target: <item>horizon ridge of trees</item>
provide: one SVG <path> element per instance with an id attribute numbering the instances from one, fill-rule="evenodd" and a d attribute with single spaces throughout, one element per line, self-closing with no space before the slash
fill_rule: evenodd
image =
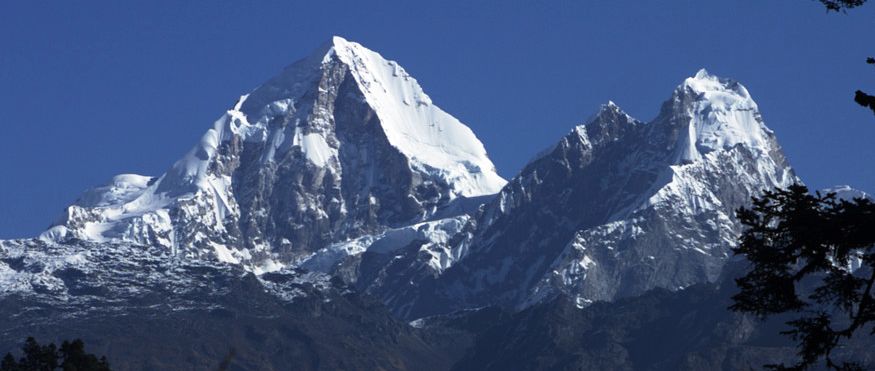
<path id="1" fill-rule="evenodd" d="M 105 356 L 99 357 L 84 351 L 84 343 L 80 338 L 70 341 L 64 340 L 59 349 L 53 342 L 42 346 L 32 337 L 28 337 L 21 348 L 22 355 L 17 361 L 10 351 L 0 361 L 0 371 L 52 371 L 56 370 L 69 371 L 110 371 L 110 366 Z"/>

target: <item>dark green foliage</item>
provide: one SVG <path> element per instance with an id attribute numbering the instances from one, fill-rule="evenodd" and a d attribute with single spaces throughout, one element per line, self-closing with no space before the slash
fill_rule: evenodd
<path id="1" fill-rule="evenodd" d="M 95 355 L 86 353 L 84 349 L 84 344 L 79 338 L 70 342 L 64 341 L 59 349 L 52 343 L 45 345 L 41 345 L 32 337 L 28 337 L 21 349 L 23 355 L 17 362 L 11 353 L 7 353 L 0 363 L 0 371 L 52 371 L 56 370 L 69 371 L 110 371 L 109 366 L 105 356 L 98 359 Z"/>
<path id="2" fill-rule="evenodd" d="M 98 359 L 95 355 L 84 352 L 84 344 L 82 340 L 77 339 L 70 342 L 64 341 L 60 348 L 60 352 L 63 362 L 61 366 L 64 371 L 109 371 L 108 363 L 105 357 Z"/>
<path id="3" fill-rule="evenodd" d="M 57 350 L 54 344 L 41 345 L 32 337 L 28 337 L 22 348 L 24 355 L 18 363 L 18 368 L 21 370 L 33 371 L 54 370 L 58 367 L 58 361 Z"/>
<path id="4" fill-rule="evenodd" d="M 860 6 L 864 4 L 868 0 L 819 0 L 827 9 L 829 11 L 842 11 Z"/>
<path id="5" fill-rule="evenodd" d="M 12 355 L 11 353 L 7 353 L 0 363 L 0 370 L 7 371 L 19 371 L 20 369 L 18 363 Z"/>
<path id="6" fill-rule="evenodd" d="M 788 322 L 790 329 L 784 332 L 797 342 L 799 361 L 792 366 L 774 365 L 769 367 L 784 370 L 804 370 L 823 359 L 827 367 L 838 370 L 855 370 L 859 367 L 851 363 L 834 361 L 831 354 L 838 346 L 875 321 L 875 298 L 873 291 L 875 276 L 875 205 L 869 199 L 839 200 L 832 194 L 810 194 L 803 185 L 794 185 L 785 190 L 777 189 L 754 199 L 752 209 L 741 208 L 738 212 L 739 219 L 747 228 L 734 252 L 747 258 L 752 267 L 746 275 L 735 281 L 741 291 L 733 297 L 734 303 L 730 308 L 735 311 L 753 313 L 763 317 L 783 313 L 794 313 L 796 318 Z"/>

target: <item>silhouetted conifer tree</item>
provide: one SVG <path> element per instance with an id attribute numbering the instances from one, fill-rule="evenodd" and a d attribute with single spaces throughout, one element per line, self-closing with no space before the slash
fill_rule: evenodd
<path id="1" fill-rule="evenodd" d="M 7 371 L 20 371 L 20 369 L 17 362 L 11 353 L 7 353 L 0 363 L 0 370 Z"/>
<path id="2" fill-rule="evenodd" d="M 110 371 L 109 365 L 105 357 L 98 358 L 94 355 L 84 352 L 84 344 L 79 338 L 70 342 L 64 341 L 59 349 L 52 343 L 45 345 L 41 345 L 32 337 L 28 337 L 21 349 L 23 355 L 17 362 L 11 353 L 7 353 L 0 363 L 0 371 L 53 371 L 57 370 L 68 371 Z"/>
<path id="3" fill-rule="evenodd" d="M 803 370 L 823 360 L 828 368 L 839 370 L 859 370 L 860 366 L 853 363 L 833 360 L 833 351 L 844 341 L 863 331 L 875 324 L 875 296 L 873 290 L 875 278 L 875 205 L 868 199 L 840 200 L 833 194 L 810 194 L 807 188 L 801 185 L 794 185 L 785 190 L 777 189 L 754 199 L 752 209 L 743 208 L 738 211 L 739 221 L 747 227 L 733 253 L 745 256 L 751 264 L 750 272 L 735 281 L 741 291 L 733 297 L 732 310 L 764 316 L 790 312 L 795 318 L 788 322 L 790 329 L 784 332 L 797 342 L 799 361 L 793 365 L 769 365 L 768 367 L 781 370 Z"/>
<path id="4" fill-rule="evenodd" d="M 827 9 L 829 11 L 843 11 L 863 5 L 867 0 L 819 0 Z"/>

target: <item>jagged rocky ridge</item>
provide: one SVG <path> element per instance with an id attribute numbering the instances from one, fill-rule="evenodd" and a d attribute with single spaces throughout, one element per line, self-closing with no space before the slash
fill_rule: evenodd
<path id="1" fill-rule="evenodd" d="M 680 84 L 654 121 L 642 124 L 611 102 L 531 162 L 508 184 L 497 175 L 481 144 L 468 128 L 435 106 L 403 68 L 356 43 L 337 38 L 244 97 L 214 124 L 197 146 L 160 177 L 117 175 L 111 184 L 88 191 L 66 210 L 61 220 L 39 238 L 48 245 L 90 243 L 140 246 L 181 259 L 233 263 L 257 274 L 295 268 L 338 276 L 360 291 L 376 296 L 405 319 L 494 304 L 520 308 L 565 292 L 581 304 L 639 294 L 656 286 L 673 290 L 715 279 L 739 231 L 732 212 L 761 190 L 797 181 L 771 131 L 766 128 L 748 91 L 738 83 L 713 76 L 703 70 Z"/>
<path id="2" fill-rule="evenodd" d="M 370 369 L 374 364 L 399 369 L 423 362 L 444 370 L 469 352 L 457 367 L 479 367 L 492 355 L 519 350 L 513 347 L 486 349 L 469 343 L 507 326 L 542 326 L 528 317 L 537 312 L 549 317 L 599 302 L 634 297 L 657 287 L 673 291 L 717 279 L 740 230 L 733 211 L 762 190 L 798 181 L 747 90 L 739 84 L 701 71 L 678 86 L 657 117 L 647 123 L 636 120 L 611 102 L 532 161 L 508 183 L 498 176 L 482 145 L 468 128 L 435 106 L 403 68 L 356 43 L 337 38 L 242 98 L 207 131 L 200 143 L 161 176 L 119 175 L 110 184 L 87 191 L 38 239 L 0 242 L 0 310 L 10 320 L 2 326 L 5 346 L 31 331 L 67 321 L 67 330 L 103 333 L 122 322 L 146 335 L 151 318 L 171 328 L 174 322 L 192 323 L 198 333 L 230 337 L 245 350 L 239 367 L 267 369 L 291 360 L 307 363 L 313 369 L 337 367 Z M 408 329 L 405 320 L 493 305 L 500 314 L 493 328 L 462 328 L 443 320 L 433 320 L 424 332 Z M 252 340 L 314 349 L 315 359 L 303 353 L 261 362 Z M 330 343 L 344 331 L 376 331 L 360 327 L 363 319 L 372 319 L 381 333 L 367 342 Z M 279 335 L 267 335 L 251 329 L 280 324 L 299 317 Z M 390 349 L 375 362 L 355 364 L 376 349 Z M 377 297 L 397 318 L 389 318 L 381 307 L 358 295 Z M 580 362 L 626 369 L 638 361 L 621 359 L 614 365 Z M 609 313 L 614 304 L 602 303 L 592 313 Z M 223 344 L 204 347 L 214 360 Z M 847 197 L 861 194 L 848 187 L 834 189 Z M 671 300 L 688 292 L 653 294 Z M 339 345 L 356 349 L 353 356 L 337 351 Z M 457 313 L 463 320 L 479 311 Z M 573 335 L 589 334 L 587 325 Z M 213 329 L 227 325 L 229 333 Z"/>
<path id="3" fill-rule="evenodd" d="M 442 270 L 424 269 L 416 257 L 426 239 L 414 240 L 386 254 L 381 248 L 362 256 L 355 283 L 363 291 L 381 297 L 400 317 L 412 318 L 495 304 L 518 309 L 564 292 L 582 307 L 593 302 L 637 295 L 656 287 L 674 290 L 716 279 L 741 229 L 733 212 L 763 190 L 798 182 L 772 131 L 766 127 L 751 96 L 741 84 L 714 76 L 703 70 L 679 85 L 655 119 L 646 124 L 629 116 L 613 103 L 606 104 L 588 122 L 579 126 L 531 162 L 492 200 L 457 229 L 465 232 L 444 240 L 455 258 L 452 266 Z"/>
<path id="4" fill-rule="evenodd" d="M 433 104 L 417 83 L 402 67 L 355 43 L 336 37 L 312 55 L 286 68 L 282 73 L 243 97 L 215 123 L 198 144 L 161 177 L 152 178 L 134 175 L 115 176 L 111 184 L 89 191 L 67 209 L 61 219 L 41 237 L 45 240 L 62 243 L 73 240 L 123 242 L 162 247 L 175 254 L 194 258 L 211 257 L 227 262 L 243 264 L 258 272 L 275 270 L 308 253 L 335 242 L 431 219 L 439 213 L 452 214 L 458 203 L 495 193 L 505 184 L 471 130 Z"/>

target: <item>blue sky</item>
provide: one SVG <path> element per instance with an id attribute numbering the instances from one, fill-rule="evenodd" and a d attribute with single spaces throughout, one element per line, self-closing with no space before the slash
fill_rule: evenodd
<path id="1" fill-rule="evenodd" d="M 160 174 L 189 149 L 234 100 L 336 34 L 361 43 L 404 65 L 437 104 L 469 125 L 482 140 L 503 177 L 512 177 L 528 159 L 593 113 L 601 103 L 612 100 L 637 119 L 650 120 L 676 85 L 702 67 L 720 76 L 735 78 L 747 86 L 800 176 L 813 188 L 846 183 L 867 191 L 875 191 L 875 116 L 852 103 L 854 89 L 875 91 L 875 70 L 863 62 L 875 49 L 867 36 L 875 33 L 875 3 L 845 14 L 828 14 L 815 0 L 735 1 L 322 1 L 261 2 L 95 1 L 87 2 L 7 1 L 0 4 L 0 198 L 0 238 L 32 236 L 42 230 L 84 189 L 104 183 L 117 173 Z"/>

